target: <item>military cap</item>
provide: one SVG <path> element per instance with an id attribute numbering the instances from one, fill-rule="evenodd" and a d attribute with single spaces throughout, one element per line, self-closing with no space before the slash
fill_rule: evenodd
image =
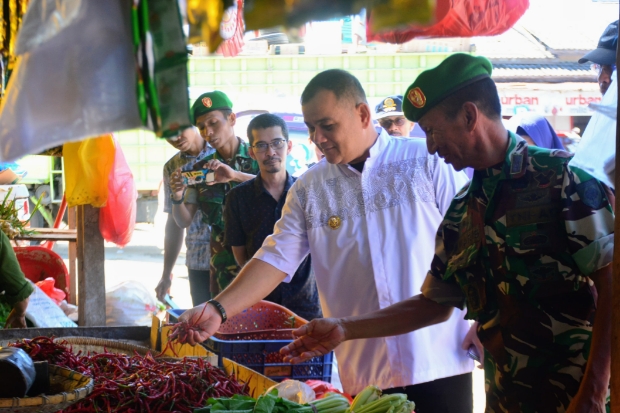
<path id="1" fill-rule="evenodd" d="M 226 110 L 224 109 L 232 110 L 233 104 L 226 94 L 220 91 L 213 91 L 211 92 L 204 93 L 197 98 L 191 108 L 191 114 L 193 123 L 195 124 L 198 117 L 215 110 Z"/>
<path id="2" fill-rule="evenodd" d="M 476 57 L 463 53 L 457 53 L 448 57 L 438 66 L 421 73 L 406 91 L 403 103 L 403 110 L 405 117 L 412 121 L 416 122 L 430 110 L 449 96 L 461 89 L 473 83 L 491 76 L 492 70 L 492 64 L 487 58 L 480 56 Z"/>
<path id="3" fill-rule="evenodd" d="M 402 106 L 403 96 L 401 95 L 396 95 L 394 96 L 389 96 L 384 99 L 378 104 L 376 105 L 375 110 L 376 114 L 375 119 L 381 119 L 385 117 L 392 116 L 403 116 Z"/>

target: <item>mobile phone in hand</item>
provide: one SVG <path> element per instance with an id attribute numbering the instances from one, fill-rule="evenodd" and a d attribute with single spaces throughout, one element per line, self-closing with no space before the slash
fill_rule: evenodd
<path id="1" fill-rule="evenodd" d="M 214 172 L 210 170 L 200 170 L 196 171 L 191 171 L 181 172 L 182 177 L 184 185 L 195 185 L 203 182 L 208 183 L 213 182 L 215 179 Z"/>

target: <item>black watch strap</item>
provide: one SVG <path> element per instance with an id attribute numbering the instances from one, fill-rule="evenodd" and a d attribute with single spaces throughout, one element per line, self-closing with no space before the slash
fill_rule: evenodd
<path id="1" fill-rule="evenodd" d="M 205 304 L 211 304 L 217 309 L 221 316 L 222 320 L 222 325 L 225 321 L 226 323 L 227 317 L 226 312 L 223 306 L 217 301 L 213 299 L 210 300 L 206 302 L 208 303 Z"/>
<path id="2" fill-rule="evenodd" d="M 184 203 L 184 198 L 179 199 L 181 200 L 176 200 L 173 198 L 171 198 L 171 203 L 174 205 L 179 205 L 183 203 Z"/>

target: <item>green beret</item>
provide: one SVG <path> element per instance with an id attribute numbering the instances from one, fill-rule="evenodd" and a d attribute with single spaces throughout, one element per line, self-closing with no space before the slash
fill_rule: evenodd
<path id="1" fill-rule="evenodd" d="M 196 99 L 191 108 L 191 114 L 193 123 L 196 124 L 196 119 L 200 116 L 215 110 L 220 110 L 227 109 L 232 110 L 233 104 L 226 94 L 220 91 L 214 91 L 210 92 L 204 93 Z"/>
<path id="2" fill-rule="evenodd" d="M 487 58 L 480 56 L 476 57 L 463 53 L 458 53 L 450 56 L 435 68 L 423 71 L 407 89 L 403 103 L 403 111 L 406 118 L 412 121 L 416 122 L 431 109 L 455 92 L 473 83 L 491 76 L 492 70 L 492 64 Z"/>

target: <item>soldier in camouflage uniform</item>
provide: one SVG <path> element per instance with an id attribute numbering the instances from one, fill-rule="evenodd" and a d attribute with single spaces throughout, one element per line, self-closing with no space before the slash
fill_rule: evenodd
<path id="1" fill-rule="evenodd" d="M 223 209 L 226 195 L 230 189 L 239 183 L 254 178 L 258 170 L 258 164 L 250 157 L 247 143 L 238 138 L 234 133 L 235 115 L 232 111 L 232 103 L 224 93 L 217 91 L 202 94 L 192 106 L 191 110 L 194 122 L 203 137 L 217 151 L 195 162 L 189 171 L 209 170 L 215 173 L 215 182 L 201 182 L 188 187 L 183 183 L 180 169 L 173 174 L 171 186 L 175 188 L 175 198 L 173 198 L 173 214 L 180 227 L 188 226 L 199 207 L 202 212 L 206 223 L 211 226 L 210 248 L 211 252 L 210 270 L 211 274 L 210 286 L 212 296 L 216 295 L 230 283 L 240 270 L 229 247 L 223 244 L 224 232 Z"/>
<path id="2" fill-rule="evenodd" d="M 610 374 L 611 286 L 611 262 L 613 254 L 613 195 L 604 185 L 583 171 L 570 165 L 570 155 L 563 151 L 529 147 L 523 139 L 506 131 L 501 121 L 501 108 L 495 85 L 490 78 L 492 67 L 488 59 L 455 53 L 437 67 L 422 73 L 407 91 L 403 110 L 407 118 L 418 123 L 426 131 L 429 153 L 437 152 L 458 170 L 471 165 L 475 170 L 473 180 L 455 197 L 439 229 L 435 256 L 420 295 L 369 315 L 355 318 L 315 320 L 295 333 L 302 337 L 285 348 L 286 360 L 296 362 L 327 352 L 346 339 L 367 338 L 400 334 L 443 321 L 451 312 L 451 307 L 467 308 L 466 318 L 478 321 L 476 333 L 484 347 L 487 402 L 486 412 L 603 412 Z"/>

